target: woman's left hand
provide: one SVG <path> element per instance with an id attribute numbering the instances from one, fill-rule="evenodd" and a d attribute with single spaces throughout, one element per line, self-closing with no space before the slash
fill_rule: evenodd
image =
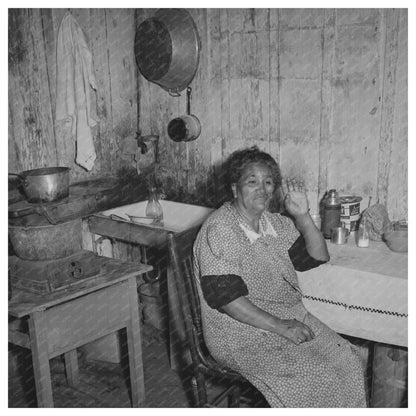
<path id="1" fill-rule="evenodd" d="M 284 193 L 285 191 L 284 204 L 285 208 L 287 212 L 291 215 L 295 217 L 299 215 L 303 215 L 307 214 L 309 210 L 309 206 L 308 201 L 303 185 L 299 183 L 292 179 L 286 179 L 286 186 L 282 186 Z"/>

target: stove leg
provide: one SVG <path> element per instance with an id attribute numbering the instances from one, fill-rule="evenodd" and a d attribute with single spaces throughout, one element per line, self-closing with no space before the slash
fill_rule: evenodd
<path id="1" fill-rule="evenodd" d="M 50 370 L 48 348 L 47 330 L 44 319 L 45 315 L 44 310 L 31 313 L 29 321 L 29 331 L 32 356 L 35 382 L 37 397 L 37 403 L 38 407 L 54 407 L 53 400 Z"/>
<path id="2" fill-rule="evenodd" d="M 75 349 L 73 350 L 68 352 L 64 354 L 65 368 L 68 385 L 72 386 L 72 387 L 76 386 L 79 382 L 79 372 L 78 363 L 77 350 Z"/>

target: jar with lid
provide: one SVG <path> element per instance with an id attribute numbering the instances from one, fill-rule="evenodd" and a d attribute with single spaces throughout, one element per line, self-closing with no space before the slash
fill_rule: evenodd
<path id="1" fill-rule="evenodd" d="M 147 203 L 145 212 L 147 217 L 152 218 L 156 221 L 153 222 L 159 223 L 163 223 L 163 210 L 158 198 L 157 191 L 156 193 L 156 188 L 152 187 L 150 189 L 148 202 Z"/>
<path id="2" fill-rule="evenodd" d="M 337 227 L 341 227 L 341 200 L 336 190 L 334 189 L 330 189 L 327 194 L 323 201 L 323 209 L 322 232 L 324 237 L 328 239 L 331 237 L 331 229 Z"/>

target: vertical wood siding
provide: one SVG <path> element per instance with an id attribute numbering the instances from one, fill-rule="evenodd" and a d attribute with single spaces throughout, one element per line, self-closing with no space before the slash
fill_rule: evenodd
<path id="1" fill-rule="evenodd" d="M 58 25 L 66 9 L 18 9 L 9 11 L 9 172 L 61 163 L 73 167 L 72 178 L 83 179 L 115 173 L 122 168 L 133 168 L 133 156 L 122 153 L 123 143 L 133 138 L 138 129 L 144 134 L 160 135 L 158 176 L 167 192 L 197 203 L 218 204 L 223 198 L 220 164 L 235 149 L 254 144 L 271 153 L 280 163 L 283 175 L 302 179 L 307 185 L 312 210 L 317 211 L 318 202 L 328 188 L 337 188 L 342 194 L 372 196 L 374 201 L 385 204 L 392 219 L 407 218 L 407 34 L 408 18 L 406 9 L 188 9 L 197 24 L 202 46 L 199 67 L 192 83 L 191 111 L 201 120 L 202 132 L 196 142 L 175 143 L 166 135 L 169 120 L 186 113 L 186 93 L 174 98 L 139 74 L 134 57 L 134 29 L 156 9 L 74 9 L 72 13 L 85 32 L 93 57 L 93 64 L 98 87 L 94 95 L 94 115 L 99 122 L 93 133 L 98 157 L 93 171 L 89 174 L 74 164 L 74 145 L 69 136 L 67 126 L 54 125 L 56 55 L 55 50 Z"/>
<path id="2" fill-rule="evenodd" d="M 137 73 L 133 50 L 134 40 L 134 9 L 72 9 L 71 12 L 83 30 L 93 57 L 93 66 L 98 88 L 96 92 L 91 90 L 93 118 L 99 123 L 93 129 L 94 142 L 97 154 L 97 159 L 91 172 L 87 172 L 75 163 L 75 144 L 70 134 L 70 123 L 66 122 L 55 123 L 56 75 L 56 42 L 59 24 L 67 9 L 9 9 L 9 172 L 17 172 L 27 169 L 60 165 L 71 167 L 71 182 L 115 174 L 119 169 L 131 167 L 132 157 L 125 157 L 121 151 L 122 140 L 130 136 L 134 137 L 137 127 Z"/>

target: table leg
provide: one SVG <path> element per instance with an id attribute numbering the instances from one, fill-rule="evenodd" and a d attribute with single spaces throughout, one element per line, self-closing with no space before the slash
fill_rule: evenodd
<path id="1" fill-rule="evenodd" d="M 73 387 L 77 385 L 79 382 L 79 372 L 78 363 L 77 350 L 75 349 L 73 350 L 68 352 L 64 354 L 65 368 L 67 380 L 68 384 Z"/>
<path id="2" fill-rule="evenodd" d="M 31 348 L 33 365 L 38 407 L 54 407 L 51 382 L 48 348 L 47 331 L 44 320 L 44 310 L 31 313 L 29 321 L 29 328 L 30 344 Z"/>
<path id="3" fill-rule="evenodd" d="M 138 310 L 138 301 L 136 279 L 134 276 L 128 280 L 128 286 L 130 315 L 130 319 L 127 325 L 127 336 L 129 359 L 130 377 L 131 383 L 132 407 L 139 407 L 145 401 L 145 393 L 144 378 L 142 356 L 141 325 Z"/>

